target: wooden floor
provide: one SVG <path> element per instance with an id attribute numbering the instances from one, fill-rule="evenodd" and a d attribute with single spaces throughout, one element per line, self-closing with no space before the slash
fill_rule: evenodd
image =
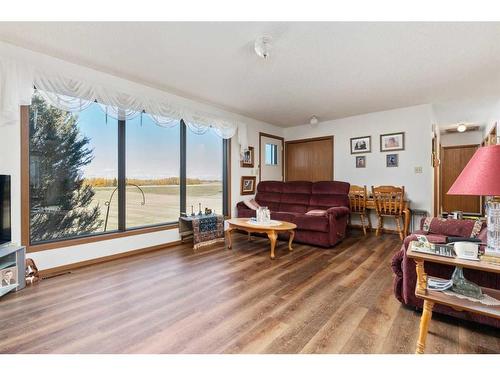
<path id="1" fill-rule="evenodd" d="M 354 233 L 341 244 L 328 250 L 297 244 L 290 254 L 284 241 L 279 243 L 276 261 L 269 260 L 267 240 L 259 237 L 248 243 L 244 235 L 235 235 L 233 251 L 221 246 L 196 253 L 186 245 L 113 261 L 80 269 L 68 274 L 45 280 L 18 293 L 7 296 L 0 301 L 0 352 L 5 353 L 414 353 L 420 313 L 403 307 L 393 296 L 390 260 L 401 244 L 396 235 L 364 236 Z M 426 351 L 430 353 L 500 353 L 500 331 L 490 328 L 434 315 L 430 328 Z"/>

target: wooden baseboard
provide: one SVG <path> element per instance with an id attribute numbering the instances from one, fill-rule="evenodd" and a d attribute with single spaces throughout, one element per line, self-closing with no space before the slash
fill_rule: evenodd
<path id="1" fill-rule="evenodd" d="M 51 268 L 40 271 L 40 277 L 50 277 L 73 270 L 87 266 L 95 264 L 102 263 L 118 259 L 132 256 L 145 253 L 173 247 L 182 244 L 181 240 L 177 240 L 166 244 L 157 245 L 134 250 L 129 251 L 92 259 Z"/>

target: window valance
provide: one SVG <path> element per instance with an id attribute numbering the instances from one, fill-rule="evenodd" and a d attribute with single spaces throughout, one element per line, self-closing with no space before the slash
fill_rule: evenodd
<path id="1" fill-rule="evenodd" d="M 238 133 L 238 140 L 242 151 L 248 149 L 246 127 L 244 123 L 216 114 L 194 108 L 174 101 L 169 98 L 148 97 L 144 94 L 134 95 L 101 85 L 57 74 L 38 71 L 32 67 L 17 62 L 4 59 L 0 59 L 0 124 L 5 124 L 17 120 L 20 105 L 30 105 L 34 86 L 43 97 L 53 105 L 63 110 L 74 112 L 83 110 L 96 101 L 108 116 L 121 120 L 128 120 L 141 115 L 148 115 L 158 126 L 169 127 L 178 125 L 181 117 L 193 133 L 202 134 L 211 129 L 221 138 L 228 139 Z"/>

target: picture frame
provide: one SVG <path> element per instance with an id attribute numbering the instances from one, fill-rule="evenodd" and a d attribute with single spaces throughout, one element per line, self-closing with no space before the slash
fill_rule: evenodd
<path id="1" fill-rule="evenodd" d="M 386 157 L 386 167 L 398 167 L 399 165 L 399 155 L 397 154 L 387 154 Z"/>
<path id="2" fill-rule="evenodd" d="M 8 287 L 12 285 L 17 285 L 18 283 L 17 267 L 10 267 L 9 268 L 5 268 L 1 270 L 0 271 L 0 286 L 1 288 L 6 287 Z"/>
<path id="3" fill-rule="evenodd" d="M 371 136 L 361 136 L 363 137 L 358 137 L 350 138 L 350 150 L 351 154 L 370 153 L 371 151 Z"/>
<path id="4" fill-rule="evenodd" d="M 240 167 L 247 168 L 253 168 L 254 166 L 255 153 L 254 152 L 254 147 L 250 146 L 247 148 L 249 149 L 244 151 L 242 157 L 241 155 L 240 163 Z"/>
<path id="5" fill-rule="evenodd" d="M 366 168 L 366 156 L 356 156 L 355 159 L 356 163 L 355 164 L 356 168 Z"/>
<path id="6" fill-rule="evenodd" d="M 251 195 L 255 194 L 256 182 L 256 176 L 242 176 L 241 179 L 241 195 Z"/>
<path id="7" fill-rule="evenodd" d="M 397 132 L 399 133 L 380 134 L 380 152 L 385 152 L 396 151 L 405 149 L 405 132 Z"/>

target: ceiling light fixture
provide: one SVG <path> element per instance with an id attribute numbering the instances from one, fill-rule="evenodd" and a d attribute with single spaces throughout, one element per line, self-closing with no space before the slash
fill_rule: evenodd
<path id="1" fill-rule="evenodd" d="M 467 130 L 467 126 L 464 124 L 459 124 L 457 127 L 457 131 L 461 133 L 466 131 Z"/>
<path id="2" fill-rule="evenodd" d="M 264 36 L 260 37 L 255 40 L 254 47 L 255 53 L 259 56 L 264 59 L 268 59 L 271 48 L 271 46 L 272 38 L 268 36 Z"/>
<path id="3" fill-rule="evenodd" d="M 315 125 L 318 124 L 319 120 L 318 119 L 314 114 L 310 119 L 310 121 L 309 121 L 311 125 Z"/>

